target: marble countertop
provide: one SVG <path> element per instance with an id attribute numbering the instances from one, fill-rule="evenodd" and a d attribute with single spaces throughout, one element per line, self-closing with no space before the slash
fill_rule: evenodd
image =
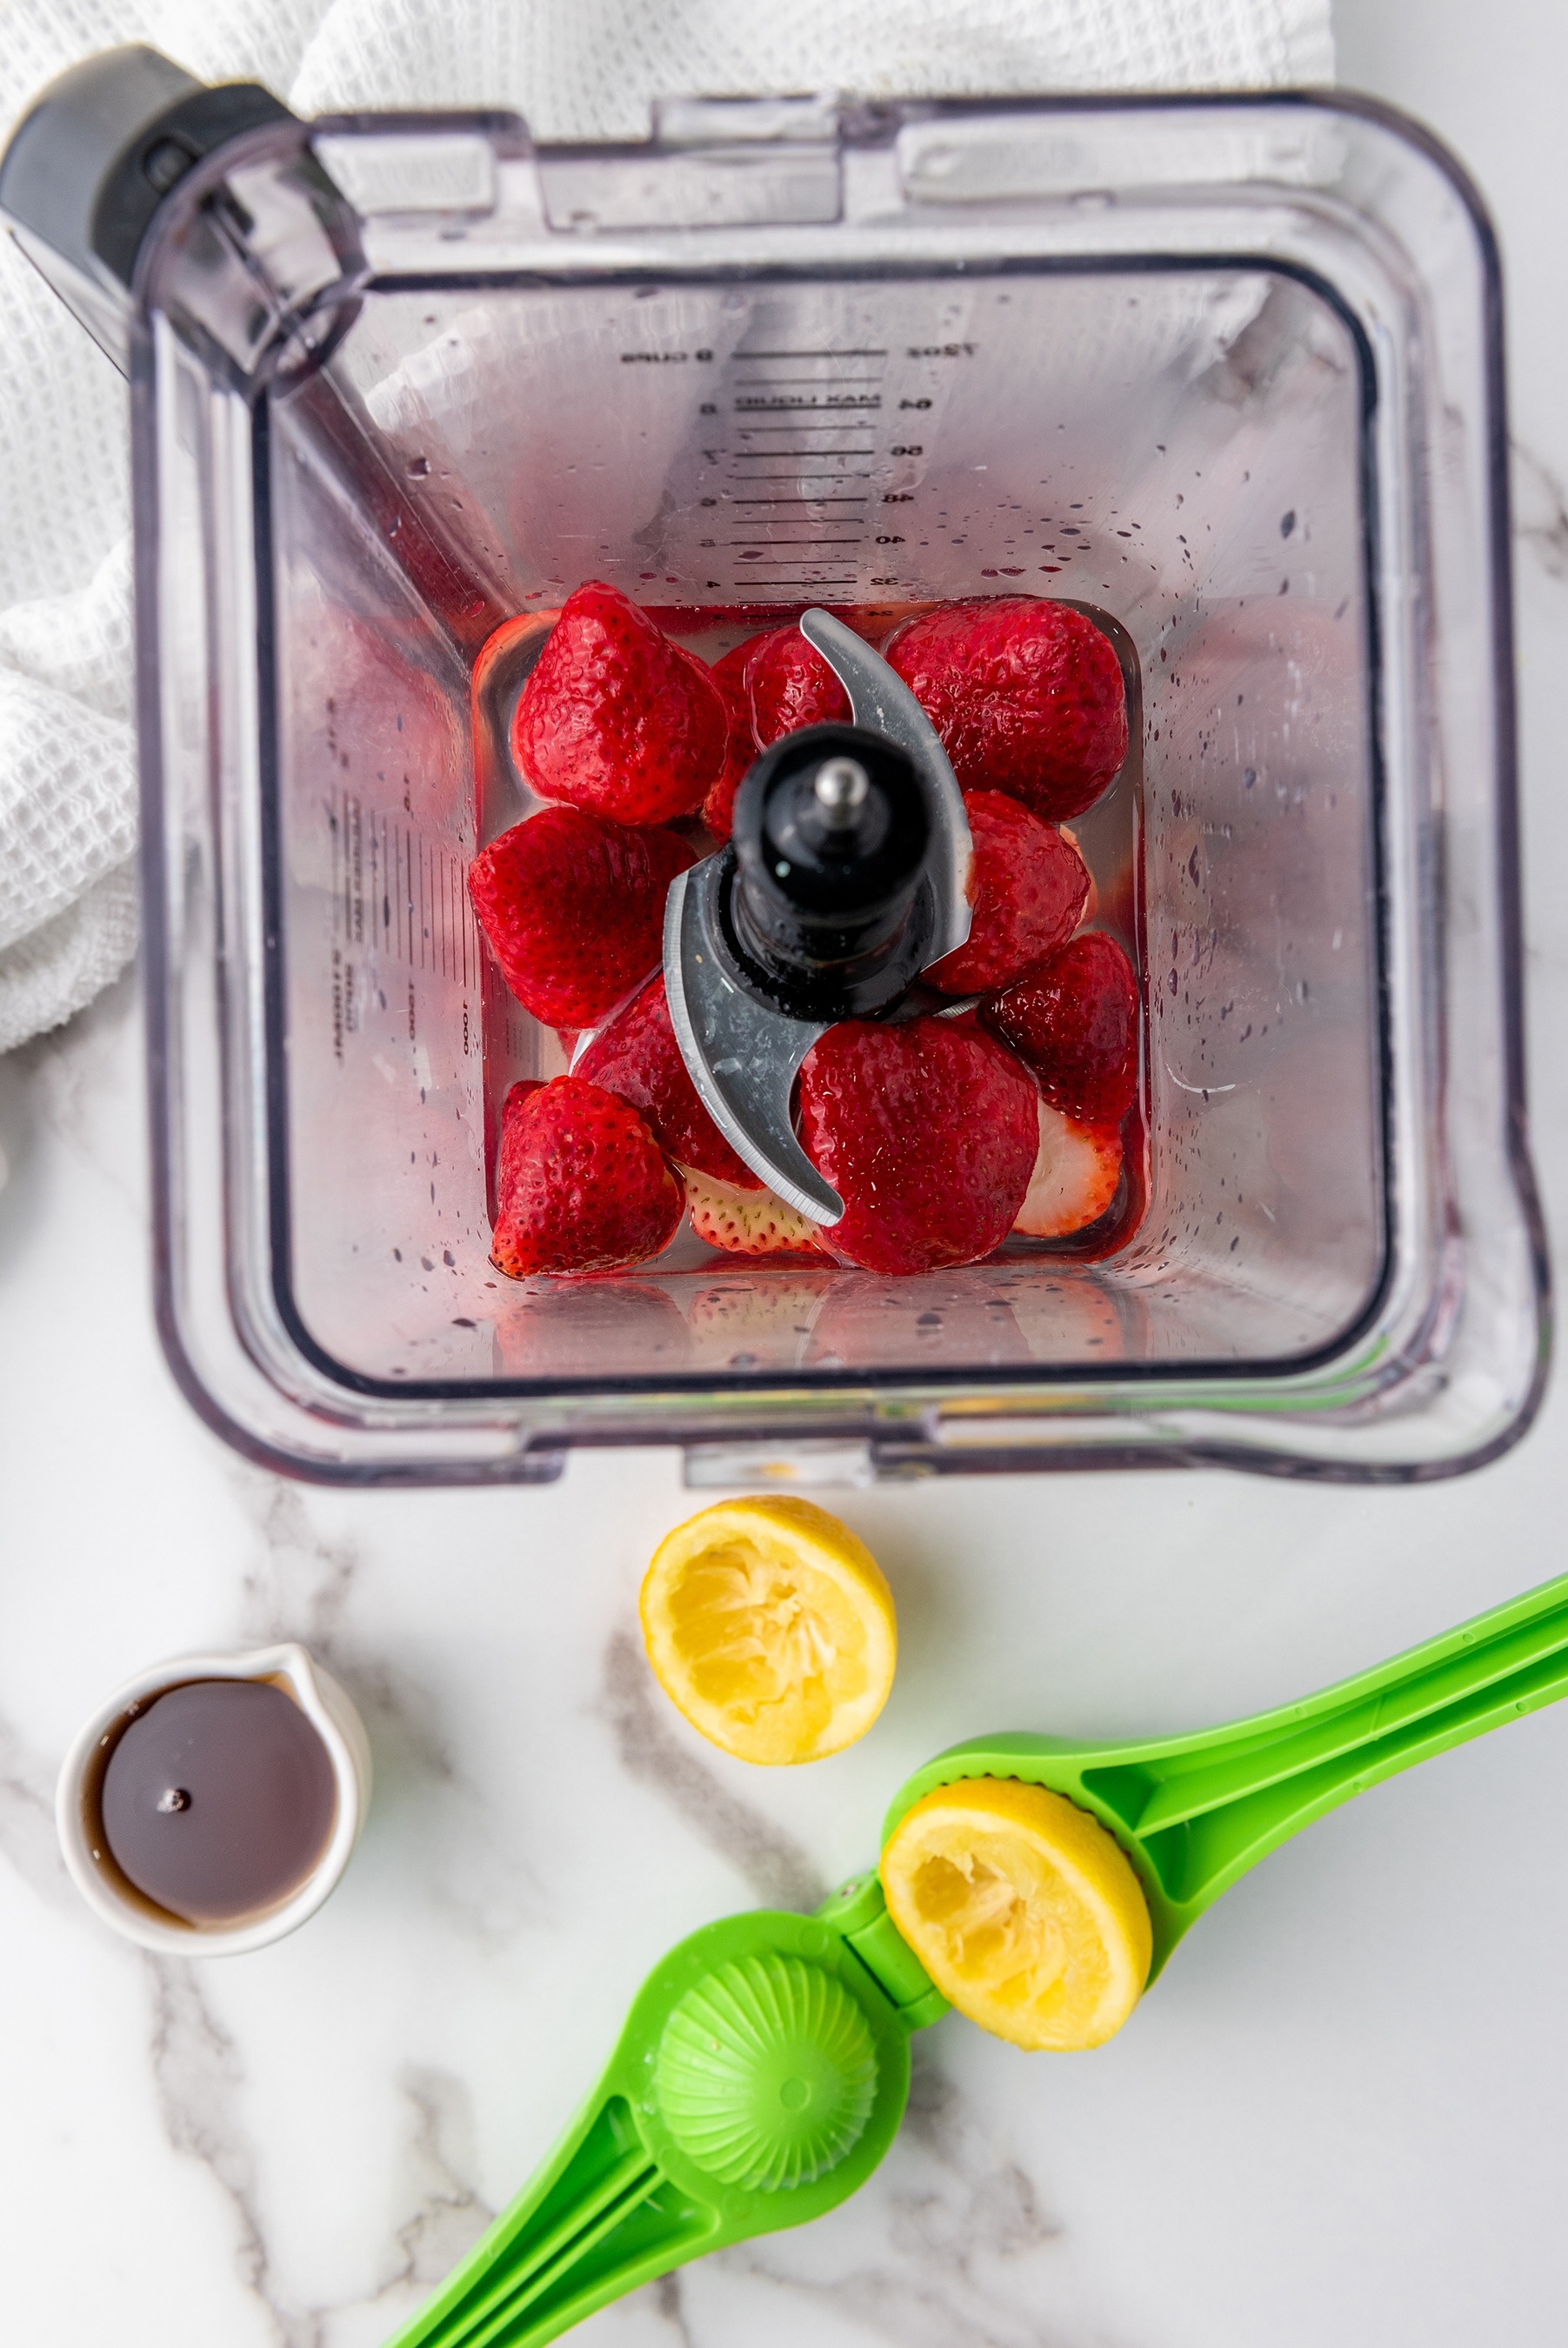
<path id="1" fill-rule="evenodd" d="M 151 1326 L 137 997 L 129 980 L 67 1029 L 0 1062 L 0 2241 L 12 2337 L 77 2348 L 377 2348 L 517 2188 L 593 2078 L 648 1964 L 696 1924 L 758 1901 L 802 1906 L 872 1857 L 883 1803 L 909 1769 L 949 1741 L 1012 1721 L 1104 1736 L 1191 1727 L 1305 1693 L 1560 1570 L 1568 1386 L 1559 1378 L 1533 1436 L 1495 1468 L 1451 1485 L 1393 1490 L 1302 1487 L 1217 1475 L 1055 1477 L 827 1495 L 884 1562 L 901 1609 L 901 1672 L 884 1718 L 851 1752 L 801 1773 L 749 1771 L 691 1735 L 651 1684 L 635 1627 L 636 1586 L 656 1539 L 696 1504 L 666 1453 L 588 1456 L 548 1489 L 355 1496 L 297 1488 L 247 1467 L 208 1436 L 173 1389 Z M 830 2219 L 689 2267 L 584 2325 L 585 2348 L 1321 2348 L 1556 2337 L 1568 2056 L 1560 1977 L 1568 1896 L 1560 1854 L 1568 1708 L 1556 1708 L 1409 1774 L 1326 1821 L 1249 1877 L 1208 1917 L 1120 2038 L 1088 2058 L 1023 2058 L 953 2015 L 918 2039 L 915 2096 L 900 2138 L 871 2184 Z M 306 1931 L 259 1956 L 206 1964 L 148 1957 L 98 1927 L 68 1885 L 53 1837 L 54 1772 L 78 1720 L 119 1677 L 163 1653 L 300 1637 L 354 1692 L 371 1731 L 378 1783 L 367 1833 L 343 1888 Z M 1568 210 L 1555 102 L 1568 28 L 1530 0 L 1357 0 L 1338 21 L 1342 79 L 1423 115 L 1475 170 L 1499 219 L 1511 297 L 1535 1148 L 1553 1227 L 1568 1230 L 1568 922 L 1561 900 L 1568 785 L 1555 695 L 1568 617 L 1568 313 L 1559 282 Z"/>

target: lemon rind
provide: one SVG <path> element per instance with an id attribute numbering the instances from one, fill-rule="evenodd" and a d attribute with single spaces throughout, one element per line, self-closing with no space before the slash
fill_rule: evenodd
<path id="1" fill-rule="evenodd" d="M 817 1504 L 791 1495 L 716 1503 L 672 1530 L 655 1551 L 642 1587 L 639 1610 L 649 1662 L 663 1690 L 691 1725 L 720 1750 L 762 1766 L 792 1766 L 840 1753 L 867 1732 L 886 1703 L 896 1663 L 896 1625 L 892 1591 L 875 1559 L 857 1535 Z M 807 1567 L 830 1584 L 851 1608 L 864 1636 L 865 1692 L 859 1697 L 837 1700 L 823 1728 L 809 1741 L 748 1732 L 726 1707 L 700 1695 L 692 1684 L 670 1627 L 669 1592 L 682 1570 L 707 1550 L 723 1545 L 727 1538 L 747 1543 L 786 1568 Z"/>

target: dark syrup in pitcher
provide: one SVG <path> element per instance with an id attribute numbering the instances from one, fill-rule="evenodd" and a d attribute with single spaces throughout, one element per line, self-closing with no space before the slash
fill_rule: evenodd
<path id="1" fill-rule="evenodd" d="M 120 1734 L 107 1762 L 98 1802 L 106 1854 L 135 1890 L 166 1912 L 199 1929 L 232 1929 L 275 1908 L 301 1888 L 317 1866 L 331 1838 L 336 1814 L 336 1780 L 325 1743 L 307 1716 L 280 1686 L 263 1681 L 223 1679 L 186 1684 L 155 1697 Z"/>

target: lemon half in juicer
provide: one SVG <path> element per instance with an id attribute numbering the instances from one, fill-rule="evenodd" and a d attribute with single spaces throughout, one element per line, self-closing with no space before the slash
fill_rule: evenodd
<path id="1" fill-rule="evenodd" d="M 395 2348 L 539 2348 L 616 2296 L 709 2250 L 807 2221 L 844 2201 L 873 2169 L 894 2136 L 909 2094 L 911 2034 L 954 2004 L 986 2029 L 1022 2045 L 1068 2051 L 1102 2043 L 1123 2021 L 1191 1924 L 1246 1869 L 1303 1827 L 1387 1776 L 1568 1694 L 1568 1576 L 1309 1699 L 1214 1730 L 1144 1743 L 1088 1746 L 1025 1733 L 985 1737 L 937 1756 L 903 1787 L 887 1816 L 881 1873 L 851 1879 L 813 1917 L 758 1910 L 705 1927 L 660 1961 L 639 1993 L 604 2074 L 535 2178 L 395 2343 Z"/>

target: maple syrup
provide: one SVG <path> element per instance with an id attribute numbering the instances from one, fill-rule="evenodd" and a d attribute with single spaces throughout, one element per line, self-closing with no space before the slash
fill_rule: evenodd
<path id="1" fill-rule="evenodd" d="M 96 1803 L 107 1857 L 133 1889 L 159 1910 L 199 1929 L 231 1929 L 276 1908 L 299 1890 L 317 1867 L 332 1837 L 338 1805 L 335 1775 L 325 1743 L 309 1718 L 282 1686 L 263 1680 L 214 1679 L 177 1685 L 145 1704 L 115 1741 L 101 1778 Z"/>

